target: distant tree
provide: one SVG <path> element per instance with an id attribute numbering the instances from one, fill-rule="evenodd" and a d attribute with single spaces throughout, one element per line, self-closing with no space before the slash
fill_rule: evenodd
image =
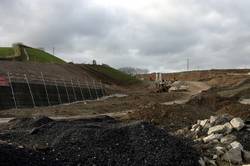
<path id="1" fill-rule="evenodd" d="M 122 67 L 124 68 L 120 68 L 119 70 L 128 74 L 133 75 L 142 74 L 146 74 L 150 71 L 147 69 L 136 68 L 130 67 Z"/>

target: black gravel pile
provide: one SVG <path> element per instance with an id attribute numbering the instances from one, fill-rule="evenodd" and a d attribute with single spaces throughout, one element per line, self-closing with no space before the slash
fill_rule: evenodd
<path id="1" fill-rule="evenodd" d="M 120 165 L 128 166 L 147 165 L 155 165 L 192 166 L 199 165 L 198 162 L 199 157 L 196 151 L 190 146 L 191 142 L 170 135 L 165 131 L 145 122 L 137 122 L 126 124 L 120 123 L 109 117 L 96 117 L 98 118 L 73 121 L 56 121 L 48 123 L 39 127 L 35 128 L 36 132 L 31 132 L 30 130 L 34 131 L 34 128 L 21 132 L 18 130 L 13 130 L 8 133 L 0 135 L 0 139 L 10 140 L 28 147 L 32 147 L 43 152 L 48 156 L 63 163 L 63 165 Z"/>
<path id="2" fill-rule="evenodd" d="M 59 161 L 56 161 L 43 154 L 36 152 L 32 150 L 21 148 L 16 147 L 12 145 L 2 144 L 0 144 L 0 165 L 3 166 L 48 166 L 61 165 L 63 164 Z"/>

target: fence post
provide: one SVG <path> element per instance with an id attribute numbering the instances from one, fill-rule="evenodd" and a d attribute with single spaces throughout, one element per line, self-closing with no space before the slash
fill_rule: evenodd
<path id="1" fill-rule="evenodd" d="M 14 103 L 16 109 L 17 109 L 17 105 L 14 91 L 12 84 L 11 77 L 10 79 L 10 74 L 8 71 L 8 77 L 10 85 L 11 90 Z"/>
<path id="2" fill-rule="evenodd" d="M 35 103 L 32 91 L 27 77 L 25 73 L 24 75 L 25 79 L 29 89 L 30 94 L 32 99 L 33 107 L 37 106 L 35 104 Z"/>
<path id="3" fill-rule="evenodd" d="M 65 79 L 62 81 L 64 81 L 64 85 L 66 92 L 68 100 L 68 103 L 70 103 L 70 100 L 68 90 L 66 86 Z"/>
<path id="4" fill-rule="evenodd" d="M 95 80 L 93 80 L 93 85 L 96 95 L 97 101 L 99 98 L 97 90 L 97 87 L 95 85 Z"/>
<path id="5" fill-rule="evenodd" d="M 46 85 L 43 74 L 41 71 L 41 75 L 43 82 L 45 90 L 48 103 L 49 107 L 51 105 L 48 93 Z"/>
<path id="6" fill-rule="evenodd" d="M 86 80 L 87 87 L 89 92 L 90 98 L 91 99 L 93 99 L 92 95 L 89 84 L 88 85 L 88 80 Z"/>
<path id="7" fill-rule="evenodd" d="M 55 81 L 55 85 L 57 92 L 58 96 L 58 100 L 61 105 L 62 103 L 61 96 L 60 95 L 58 87 L 56 80 Z"/>
<path id="8" fill-rule="evenodd" d="M 102 85 L 102 82 L 100 80 L 100 84 L 102 95 L 103 96 L 105 96 L 104 89 Z"/>
<path id="9" fill-rule="evenodd" d="M 80 89 L 81 94 L 82 98 L 83 102 L 84 100 L 84 98 L 81 86 L 80 85 L 80 81 L 78 79 L 78 86 Z"/>
<path id="10" fill-rule="evenodd" d="M 71 84 L 74 96 L 75 100 L 76 102 L 77 100 L 77 99 L 76 95 L 75 90 L 72 79 L 71 80 Z"/>

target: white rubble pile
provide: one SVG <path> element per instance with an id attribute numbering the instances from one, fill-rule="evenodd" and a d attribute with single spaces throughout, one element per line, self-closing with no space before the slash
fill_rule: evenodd
<path id="1" fill-rule="evenodd" d="M 181 81 L 174 81 L 176 82 L 172 83 L 170 89 L 169 87 L 169 92 L 174 91 L 187 91 L 189 87 L 187 86 L 185 82 Z"/>
<path id="2" fill-rule="evenodd" d="M 200 144 L 202 152 L 203 157 L 199 161 L 200 165 L 204 166 L 209 165 L 220 166 L 229 165 L 233 166 L 235 165 L 250 164 L 250 152 L 244 149 L 240 142 L 237 141 L 237 137 L 234 134 L 240 131 L 249 130 L 250 126 L 245 124 L 241 118 L 234 118 L 228 115 L 222 115 L 220 116 L 211 116 L 210 119 L 198 120 L 196 124 L 193 125 L 190 131 L 194 141 Z"/>

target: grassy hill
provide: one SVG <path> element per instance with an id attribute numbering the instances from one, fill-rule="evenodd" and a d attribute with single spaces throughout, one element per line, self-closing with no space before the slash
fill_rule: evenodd
<path id="1" fill-rule="evenodd" d="M 29 60 L 31 61 L 43 63 L 66 63 L 63 60 L 46 52 L 38 49 L 30 48 L 26 48 L 26 50 L 29 56 Z"/>
<path id="2" fill-rule="evenodd" d="M 115 69 L 106 65 L 84 65 L 84 68 L 103 81 L 107 83 L 109 82 L 113 82 L 119 85 L 130 85 L 140 83 L 141 81 L 136 78 L 132 76 Z"/>
<path id="3" fill-rule="evenodd" d="M 0 47 L 0 58 L 6 58 L 10 57 L 14 55 L 14 49 L 10 47 Z"/>
<path id="4" fill-rule="evenodd" d="M 10 60 L 23 61 L 27 61 L 45 63 L 61 63 L 59 64 L 65 63 L 63 60 L 42 50 L 34 48 L 20 44 L 14 44 L 13 47 L 0 47 L 0 60 Z"/>

